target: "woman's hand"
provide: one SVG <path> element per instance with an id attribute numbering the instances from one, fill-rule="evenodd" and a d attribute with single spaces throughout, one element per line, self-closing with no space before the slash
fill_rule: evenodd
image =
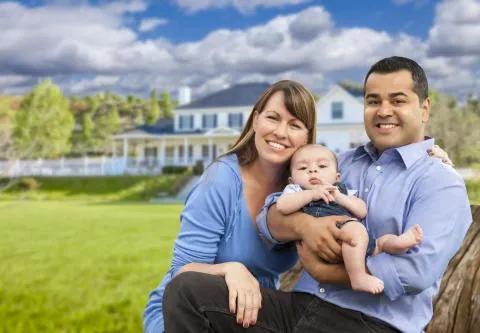
<path id="1" fill-rule="evenodd" d="M 229 308 L 232 313 L 236 313 L 236 319 L 238 324 L 243 324 L 244 329 L 255 324 L 258 316 L 258 312 L 261 307 L 262 299 L 259 284 L 257 280 L 243 264 L 236 262 L 232 262 L 227 265 L 225 272 L 225 279 L 229 292 Z"/>
<path id="2" fill-rule="evenodd" d="M 427 149 L 428 154 L 433 157 L 439 158 L 443 161 L 442 162 L 447 164 L 453 166 L 453 162 L 450 159 L 447 152 L 446 152 L 441 148 L 437 145 L 435 145 L 431 148 Z"/>

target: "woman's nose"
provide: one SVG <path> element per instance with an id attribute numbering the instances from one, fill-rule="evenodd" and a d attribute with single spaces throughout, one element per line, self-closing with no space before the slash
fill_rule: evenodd
<path id="1" fill-rule="evenodd" d="M 286 136 L 286 124 L 280 123 L 279 123 L 277 127 L 275 129 L 274 133 L 277 137 L 281 138 L 285 138 Z"/>

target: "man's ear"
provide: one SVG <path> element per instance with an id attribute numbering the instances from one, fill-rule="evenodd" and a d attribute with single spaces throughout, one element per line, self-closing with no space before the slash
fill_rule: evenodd
<path id="1" fill-rule="evenodd" d="M 422 123 L 424 123 L 428 122 L 430 114 L 431 103 L 429 97 L 426 97 L 424 101 L 422 103 Z"/>

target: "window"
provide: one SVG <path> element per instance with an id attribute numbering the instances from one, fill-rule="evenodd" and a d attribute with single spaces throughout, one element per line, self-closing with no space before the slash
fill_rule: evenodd
<path id="1" fill-rule="evenodd" d="M 228 115 L 228 127 L 235 128 L 239 128 L 239 129 L 243 127 L 243 113 L 233 113 Z"/>
<path id="2" fill-rule="evenodd" d="M 173 158 L 174 156 L 174 147 L 169 146 L 171 147 L 166 147 L 165 150 L 165 156 L 168 158 Z"/>
<path id="3" fill-rule="evenodd" d="M 343 119 L 343 102 L 332 102 L 331 107 L 332 105 L 331 111 L 332 109 L 332 119 Z"/>
<path id="4" fill-rule="evenodd" d="M 188 157 L 191 158 L 193 157 L 193 145 L 189 145 L 188 148 Z"/>
<path id="5" fill-rule="evenodd" d="M 209 146 L 207 145 L 202 145 L 202 158 L 208 158 L 209 156 Z"/>
<path id="6" fill-rule="evenodd" d="M 202 118 L 202 128 L 206 129 L 210 129 L 218 127 L 217 126 L 217 116 L 216 114 L 213 114 L 209 115 L 203 115 Z"/>
<path id="7" fill-rule="evenodd" d="M 179 116 L 179 125 L 178 125 L 180 130 L 189 130 L 193 129 L 194 117 L 193 115 L 181 115 L 183 116 Z"/>
<path id="8" fill-rule="evenodd" d="M 153 157 L 157 157 L 158 152 L 158 148 L 156 147 L 145 147 L 144 151 L 144 155 L 146 158 Z"/>
<path id="9" fill-rule="evenodd" d="M 184 147 L 182 144 L 180 147 L 179 145 L 178 155 L 180 156 L 177 156 L 181 159 L 185 158 L 184 157 Z"/>

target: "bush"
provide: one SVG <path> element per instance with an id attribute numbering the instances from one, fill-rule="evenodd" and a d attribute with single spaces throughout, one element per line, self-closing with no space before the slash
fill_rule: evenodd
<path id="1" fill-rule="evenodd" d="M 25 178 L 22 178 L 19 180 L 17 185 L 20 190 L 29 191 L 35 191 L 39 188 L 40 184 L 39 183 L 36 179 L 29 177 Z"/>
<path id="2" fill-rule="evenodd" d="M 194 175 L 202 175 L 204 171 L 204 167 L 203 162 L 202 160 L 197 160 L 192 170 Z"/>
<path id="3" fill-rule="evenodd" d="M 187 171 L 189 167 L 185 166 L 180 166 L 170 165 L 168 166 L 164 166 L 162 169 L 162 173 L 165 174 L 181 174 Z"/>

